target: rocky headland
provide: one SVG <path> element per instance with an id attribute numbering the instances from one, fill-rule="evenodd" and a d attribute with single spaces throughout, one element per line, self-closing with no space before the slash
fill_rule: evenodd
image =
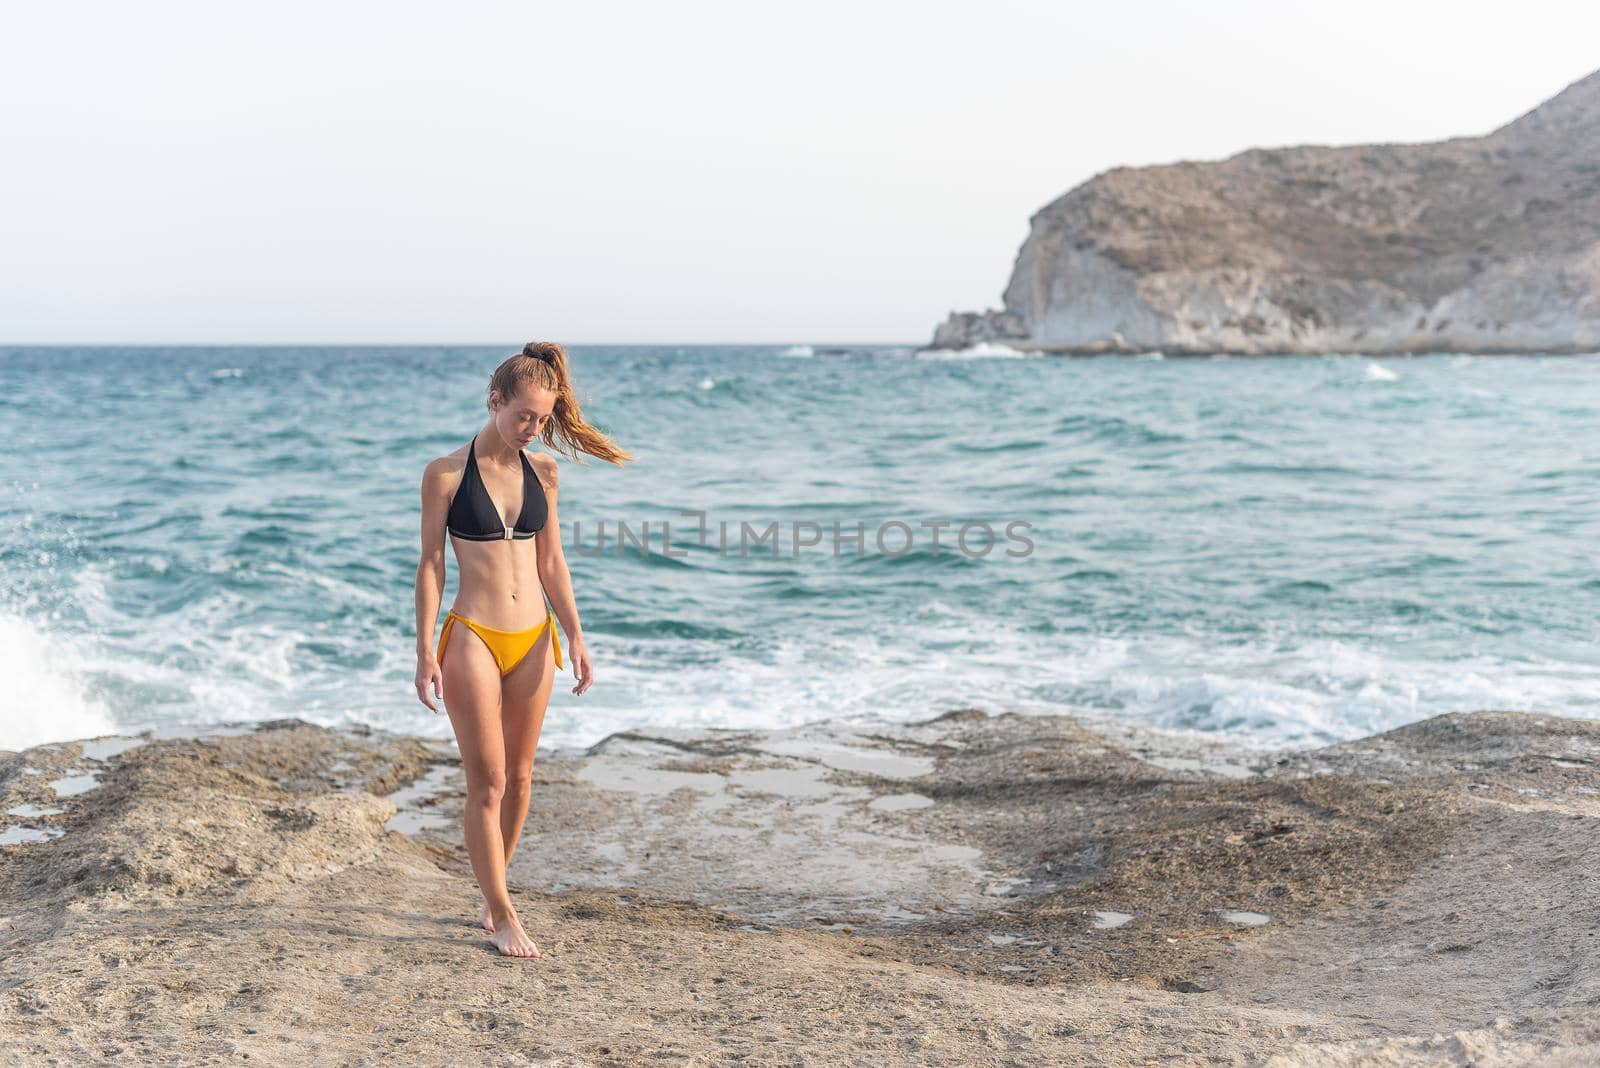
<path id="1" fill-rule="evenodd" d="M 479 899 L 460 843 L 460 762 L 448 743 L 282 722 L 225 735 L 61 743 L 0 757 L 0 1055 L 5 1064 L 952 1064 L 1581 1064 L 1600 1058 L 1600 834 L 1600 724 L 1512 712 L 1456 713 L 1317 751 L 1263 751 L 1114 723 L 962 710 L 910 725 L 821 723 L 782 731 L 642 729 L 538 758 L 530 825 L 509 872 L 521 916 L 546 955 L 537 962 L 498 957 L 474 923 Z"/>
<path id="2" fill-rule="evenodd" d="M 1051 352 L 1277 353 L 1588 352 L 1600 350 L 1600 72 L 1594 73 L 1491 134 L 1436 143 L 1255 149 L 1221 161 L 1110 169 L 1066 193 L 1035 214 L 998 310 L 954 313 L 936 330 L 931 348 L 961 348 L 988 342 Z"/>

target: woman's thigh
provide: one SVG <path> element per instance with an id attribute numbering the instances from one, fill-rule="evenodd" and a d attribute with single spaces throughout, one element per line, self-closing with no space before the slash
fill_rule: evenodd
<path id="1" fill-rule="evenodd" d="M 526 773 L 532 764 L 553 684 L 555 672 L 550 634 L 548 630 L 501 682 L 502 719 L 506 773 L 512 777 Z"/>
<path id="2" fill-rule="evenodd" d="M 444 701 L 454 729 L 469 789 L 504 786 L 506 758 L 501 726 L 501 676 L 493 655 L 477 634 L 458 621 L 453 628 L 442 665 Z"/>

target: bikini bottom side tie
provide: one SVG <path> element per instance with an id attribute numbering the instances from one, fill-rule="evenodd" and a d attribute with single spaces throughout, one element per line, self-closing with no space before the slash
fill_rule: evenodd
<path id="1" fill-rule="evenodd" d="M 442 669 L 448 640 L 455 622 L 459 621 L 479 636 L 491 652 L 503 677 L 511 672 L 537 642 L 547 628 L 550 633 L 555 664 L 559 668 L 565 667 L 553 612 L 547 608 L 547 615 L 544 621 L 534 627 L 519 631 L 509 631 L 488 627 L 452 610 L 447 614 L 437 644 L 437 660 Z"/>

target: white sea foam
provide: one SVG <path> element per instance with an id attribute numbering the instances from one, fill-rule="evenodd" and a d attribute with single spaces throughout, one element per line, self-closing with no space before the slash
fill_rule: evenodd
<path id="1" fill-rule="evenodd" d="M 779 355 L 791 357 L 810 357 L 815 355 L 814 350 L 812 346 L 803 344 L 789 346 L 780 351 Z"/>
<path id="2" fill-rule="evenodd" d="M 117 623 L 118 617 L 113 606 L 110 590 L 110 569 L 108 564 L 101 562 L 80 565 L 74 571 L 71 578 L 72 595 L 70 601 L 81 610 L 95 629 L 102 629 Z"/>
<path id="3" fill-rule="evenodd" d="M 0 615 L 0 672 L 6 683 L 0 690 L 0 748 L 19 749 L 46 743 L 109 734 L 116 729 L 106 705 L 86 695 L 82 669 L 85 663 L 78 642 L 53 635 L 47 625 L 7 613 Z"/>
<path id="4" fill-rule="evenodd" d="M 1006 625 L 932 607 L 868 637 L 819 629 L 780 641 L 764 655 L 710 657 L 703 641 L 666 640 L 644 643 L 602 639 L 604 684 L 580 699 L 570 695 L 570 665 L 557 682 L 544 737 L 549 744 L 587 745 L 614 731 L 647 725 L 752 728 L 791 726 L 821 718 L 916 719 L 961 706 L 1042 714 L 1085 712 L 1162 726 L 1193 729 L 1255 744 L 1318 744 L 1381 731 L 1437 713 L 1485 708 L 1510 708 L 1600 717 L 1600 701 L 1576 696 L 1600 691 L 1600 667 L 1477 656 L 1445 661 L 1407 657 L 1401 645 L 1316 639 L 1298 643 L 1223 644 L 1199 637 L 1106 637 L 1010 633 Z M 293 715 L 334 727 L 360 722 L 395 730 L 448 738 L 448 720 L 423 708 L 411 688 L 413 660 L 400 645 L 382 646 L 377 662 L 355 670 L 330 664 L 313 671 L 293 658 L 301 637 L 273 627 L 244 627 L 213 646 L 205 674 L 189 679 L 168 675 L 167 685 L 187 685 L 193 708 L 211 722 L 236 722 Z M 103 720 L 67 736 L 107 733 Z"/>
<path id="5" fill-rule="evenodd" d="M 1448 661 L 1413 659 L 1380 641 L 1361 645 L 1318 639 L 1285 648 L 1270 644 L 1226 646 L 1200 639 L 1007 636 L 994 622 L 938 625 L 919 619 L 913 635 L 890 632 L 873 641 L 816 640 L 783 648 L 770 664 L 733 663 L 669 676 L 649 667 L 613 666 L 612 677 L 652 713 L 685 724 L 731 726 L 788 725 L 823 716 L 917 718 L 964 705 L 1037 714 L 1091 712 L 1150 724 L 1199 730 L 1254 744 L 1319 744 L 1386 730 L 1434 714 L 1483 708 L 1515 708 L 1600 718 L 1600 701 L 1577 698 L 1576 674 L 1600 691 L 1600 668 L 1477 656 Z M 639 725 L 637 710 L 617 708 L 607 730 Z M 599 727 L 589 721 L 566 729 Z"/>
<path id="6" fill-rule="evenodd" d="M 1400 377 L 1398 373 L 1375 361 L 1369 361 L 1365 368 L 1365 378 L 1370 381 L 1397 381 Z"/>
<path id="7" fill-rule="evenodd" d="M 1002 344 L 991 342 L 981 342 L 961 349 L 931 349 L 919 350 L 916 354 L 919 358 L 952 360 L 984 358 L 1036 358 L 1039 353 L 1027 352 Z"/>
<path id="8" fill-rule="evenodd" d="M 609 733 L 650 724 L 741 728 L 784 727 L 822 718 L 911 719 L 962 706 L 1040 714 L 1084 712 L 1154 725 L 1197 730 L 1254 745 L 1312 745 L 1361 736 L 1443 712 L 1498 707 L 1600 716 L 1600 704 L 1584 708 L 1571 702 L 1575 669 L 1600 684 L 1600 670 L 1565 664 L 1512 663 L 1490 657 L 1449 664 L 1409 660 L 1382 649 L 1320 640 L 1285 649 L 1268 646 L 1225 648 L 1195 639 L 1049 638 L 1006 633 L 994 620 L 936 623 L 923 618 L 869 640 L 820 634 L 781 643 L 768 657 L 703 663 L 703 649 L 686 642 L 677 670 L 663 673 L 659 664 L 670 649 L 608 649 L 606 689 L 585 695 L 582 718 L 566 714 L 574 702 L 559 683 L 545 730 L 550 744 L 588 745 Z"/>
<path id="9" fill-rule="evenodd" d="M 573 696 L 570 664 L 556 683 L 543 741 L 553 745 L 588 745 L 615 731 L 649 725 L 742 728 L 788 727 L 823 718 L 913 720 L 963 706 L 1035 714 L 1079 713 L 1222 735 L 1257 745 L 1311 745 L 1366 735 L 1442 712 L 1507 708 L 1600 718 L 1600 666 L 1482 654 L 1429 659 L 1377 634 L 1361 642 L 1325 639 L 1220 643 L 1205 635 L 1062 635 L 1022 631 L 960 604 L 932 599 L 872 634 L 823 626 L 796 632 L 754 652 L 734 653 L 708 640 L 590 638 L 600 661 L 601 684 L 581 699 Z M 248 606 L 236 593 L 220 592 L 128 639 L 135 620 L 119 621 L 128 650 L 106 652 L 100 640 L 55 635 L 17 616 L 0 616 L 0 662 L 12 682 L 0 702 L 0 747 L 10 748 L 181 723 L 218 726 L 292 716 L 331 727 L 358 724 L 448 739 L 449 720 L 422 707 L 411 686 L 414 661 L 407 644 L 341 625 L 310 633 L 271 622 L 240 623 Z M 113 680 L 116 712 L 86 695 L 85 678 Z"/>
<path id="10" fill-rule="evenodd" d="M 1379 631 L 1357 639 L 1222 641 L 1211 635 L 1041 633 L 1011 626 L 959 598 L 930 597 L 866 634 L 854 627 L 803 628 L 741 650 L 703 639 L 591 637 L 603 683 L 581 699 L 572 696 L 570 666 L 557 681 L 545 730 L 547 744 L 587 745 L 614 731 L 647 725 L 755 728 L 792 726 L 821 718 L 914 719 L 962 706 L 1037 714 L 1078 712 L 1229 736 L 1255 744 L 1315 744 L 1365 735 L 1443 712 L 1502 707 L 1600 719 L 1600 665 L 1473 652 L 1452 656 L 1417 651 Z M 177 724 L 219 726 L 292 716 L 329 726 L 366 725 L 448 739 L 450 723 L 415 700 L 410 643 L 366 621 L 382 610 L 389 594 L 309 569 L 262 561 L 252 572 L 360 611 L 315 623 L 251 618 L 262 606 L 241 591 L 218 588 L 175 613 L 126 615 L 110 598 L 106 566 L 86 563 L 71 573 L 72 600 L 91 630 L 32 620 L 23 612 L 0 615 L 0 663 L 10 683 L 0 701 L 0 749 Z"/>

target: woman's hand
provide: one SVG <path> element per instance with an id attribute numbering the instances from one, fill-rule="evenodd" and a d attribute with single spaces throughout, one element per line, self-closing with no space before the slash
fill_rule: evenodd
<path id="1" fill-rule="evenodd" d="M 418 654 L 415 678 L 415 687 L 419 700 L 437 714 L 441 709 L 430 699 L 430 688 L 433 696 L 442 704 L 442 672 L 435 657 L 431 654 L 425 656 Z"/>
<path id="2" fill-rule="evenodd" d="M 572 642 L 568 650 L 568 659 L 579 681 L 571 692 L 575 695 L 581 695 L 589 689 L 593 682 L 593 668 L 583 639 L 579 637 L 576 641 Z"/>

